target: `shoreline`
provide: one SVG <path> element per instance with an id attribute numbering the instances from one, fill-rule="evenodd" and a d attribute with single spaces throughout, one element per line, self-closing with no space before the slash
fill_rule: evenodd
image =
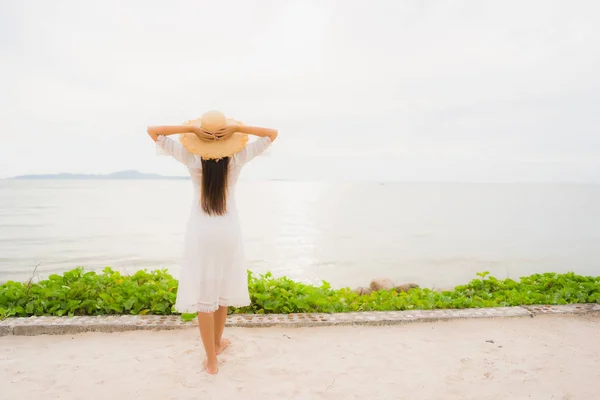
<path id="1" fill-rule="evenodd" d="M 525 318 L 533 318 L 540 315 L 579 315 L 600 313 L 600 303 L 581 303 L 568 305 L 543 305 L 491 308 L 450 309 L 398 311 L 380 311 L 326 314 L 314 313 L 308 314 L 233 314 L 228 316 L 226 327 L 245 328 L 305 328 L 335 326 L 387 326 L 418 322 L 429 322 L 474 319 Z M 185 321 L 176 315 L 165 316 L 151 315 L 140 316 L 132 315 L 117 315 L 115 316 L 47 317 L 36 317 L 8 318 L 0 321 L 0 337 L 12 336 L 63 335 L 92 332 L 100 332 L 107 333 L 146 330 L 157 331 L 196 328 L 196 320 Z"/>

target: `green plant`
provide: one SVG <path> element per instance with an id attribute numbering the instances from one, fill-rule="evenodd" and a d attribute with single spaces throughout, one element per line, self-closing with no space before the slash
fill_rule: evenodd
<path id="1" fill-rule="evenodd" d="M 139 271 L 133 275 L 123 275 L 109 268 L 105 268 L 102 274 L 86 272 L 81 267 L 59 275 L 53 274 L 47 279 L 35 284 L 9 281 L 0 287 L 0 317 L 42 315 L 69 315 L 152 314 L 163 315 L 172 313 L 172 305 L 176 299 L 177 281 L 165 271 Z"/>
<path id="2" fill-rule="evenodd" d="M 359 295 L 347 288 L 334 290 L 326 281 L 318 287 L 297 282 L 284 277 L 275 277 L 271 274 L 257 275 L 248 272 L 248 277 L 251 305 L 247 307 L 232 309 L 232 313 L 254 313 L 258 314 L 281 313 L 326 313 L 339 312 L 498 307 L 539 304 L 600 303 L 600 277 L 586 277 L 572 273 L 560 274 L 552 273 L 536 274 L 522 278 L 518 281 L 510 279 L 500 280 L 486 272 L 478 273 L 478 278 L 453 290 L 439 292 L 425 288 L 414 288 L 407 292 L 385 291 L 374 292 L 369 295 Z M 53 275 L 38 283 L 23 283 L 10 281 L 0 286 L 0 318 L 15 316 L 68 315 L 151 314 L 159 315 L 176 314 L 174 307 L 178 282 L 164 270 L 147 272 L 142 270 L 129 277 L 107 267 L 101 275 L 78 268 L 60 275 Z M 184 320 L 194 319 L 194 314 L 182 314 Z"/>

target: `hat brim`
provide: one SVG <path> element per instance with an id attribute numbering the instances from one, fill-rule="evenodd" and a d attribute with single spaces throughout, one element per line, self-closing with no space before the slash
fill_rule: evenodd
<path id="1" fill-rule="evenodd" d="M 185 148 L 190 152 L 199 156 L 204 159 L 214 159 L 216 160 L 232 156 L 240 152 L 246 147 L 248 140 L 248 135 L 236 131 L 230 138 L 222 140 L 210 141 L 201 139 L 193 133 L 185 133 L 180 136 L 180 141 Z M 184 125 L 189 125 L 201 127 L 201 119 L 185 121 Z M 235 123 L 241 126 L 241 123 L 228 118 L 228 123 Z"/>

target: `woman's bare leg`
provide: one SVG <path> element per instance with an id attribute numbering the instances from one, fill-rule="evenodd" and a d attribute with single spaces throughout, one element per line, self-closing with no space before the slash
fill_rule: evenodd
<path id="1" fill-rule="evenodd" d="M 216 374 L 218 371 L 218 363 L 215 344 L 215 312 L 207 313 L 202 313 L 198 312 L 198 324 L 201 338 L 203 343 L 207 358 L 204 366 L 208 374 Z"/>
<path id="2" fill-rule="evenodd" d="M 214 340 L 216 352 L 218 356 L 230 343 L 230 341 L 226 339 L 221 339 L 224 331 L 227 315 L 228 307 L 220 307 L 214 314 Z"/>

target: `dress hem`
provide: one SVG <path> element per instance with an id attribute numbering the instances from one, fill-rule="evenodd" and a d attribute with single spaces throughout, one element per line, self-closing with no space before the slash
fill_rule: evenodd
<path id="1" fill-rule="evenodd" d="M 180 313 L 211 313 L 217 311 L 221 307 L 233 307 L 237 308 L 246 307 L 251 305 L 250 301 L 242 303 L 233 303 L 221 301 L 216 304 L 209 305 L 198 303 L 194 305 L 190 305 L 182 307 L 175 305 L 175 309 Z"/>

